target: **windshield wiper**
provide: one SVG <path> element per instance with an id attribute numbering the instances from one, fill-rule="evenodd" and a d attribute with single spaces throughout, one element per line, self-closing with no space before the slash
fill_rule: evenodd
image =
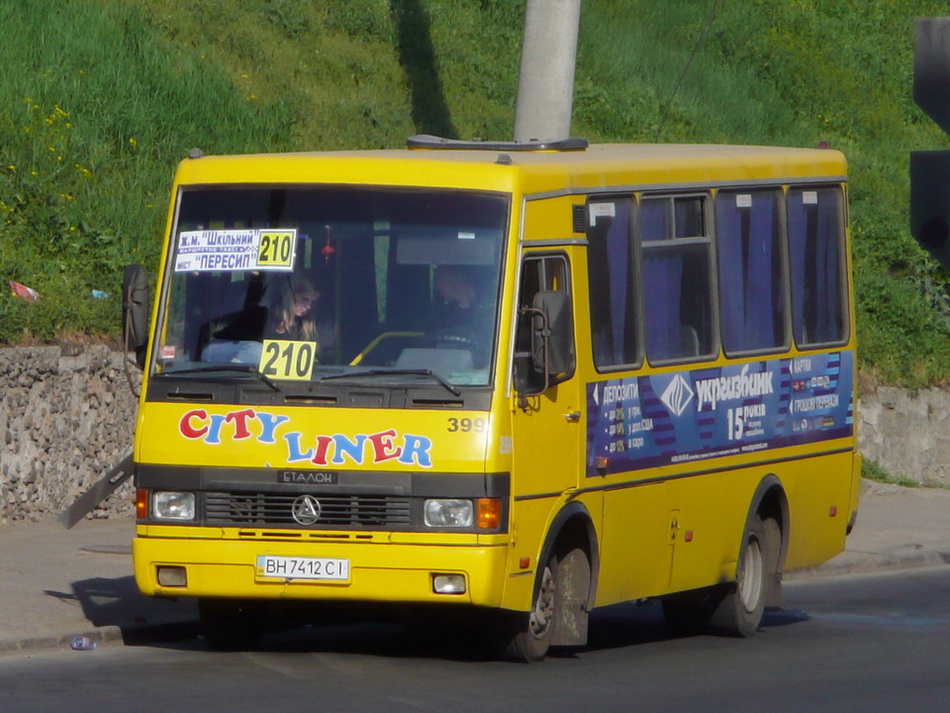
<path id="1" fill-rule="evenodd" d="M 155 376 L 173 376 L 186 374 L 205 373 L 225 371 L 230 371 L 251 374 L 255 376 L 262 382 L 272 389 L 277 392 L 282 392 L 280 386 L 267 376 L 260 371 L 255 365 L 247 364 L 226 364 L 167 371 L 156 373 Z"/>
<path id="2" fill-rule="evenodd" d="M 461 396 L 462 392 L 455 386 L 438 373 L 430 369 L 418 368 L 420 369 L 373 369 L 362 371 L 328 375 L 323 377 L 320 381 L 354 378 L 365 376 L 390 375 L 411 375 L 430 376 L 437 380 L 440 384 L 455 396 Z"/>

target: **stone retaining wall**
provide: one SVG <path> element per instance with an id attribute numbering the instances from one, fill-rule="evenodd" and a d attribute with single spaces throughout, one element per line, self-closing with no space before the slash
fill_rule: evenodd
<path id="1" fill-rule="evenodd" d="M 0 348 L 0 524 L 15 520 L 52 521 L 81 494 L 106 474 L 131 451 L 136 403 L 122 365 L 123 356 L 102 345 L 81 347 L 32 347 Z M 133 511 L 133 489 L 130 481 L 125 483 L 88 517 L 100 518 L 120 514 L 127 515 Z M 133 364 L 131 370 L 137 390 L 140 374 Z"/>
<path id="2" fill-rule="evenodd" d="M 890 387 L 878 387 L 874 393 L 861 398 L 859 406 L 859 444 L 865 458 L 873 460 L 892 475 L 904 477 L 924 485 L 937 486 L 950 486 L 950 432 L 948 418 L 950 414 L 950 391 L 933 388 L 916 392 Z"/>
<path id="3" fill-rule="evenodd" d="M 131 452 L 136 403 L 123 368 L 123 356 L 101 345 L 82 348 L 38 347 L 0 348 L 0 524 L 16 520 L 51 521 Z M 945 425 L 950 412 L 950 392 L 934 389 L 918 392 L 882 387 L 861 399 L 858 410 L 860 446 L 864 455 L 895 475 L 900 475 L 925 484 L 950 486 L 950 433 Z M 127 481 L 88 517 L 126 516 L 132 512 L 133 488 Z M 131 370 L 137 391 L 140 372 L 132 365 Z"/>

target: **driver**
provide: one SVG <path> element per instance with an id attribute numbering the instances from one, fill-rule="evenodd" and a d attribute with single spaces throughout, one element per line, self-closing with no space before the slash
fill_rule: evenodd
<path id="1" fill-rule="evenodd" d="M 435 288 L 439 296 L 443 301 L 443 307 L 448 310 L 467 310 L 471 308 L 476 297 L 475 288 L 460 266 L 444 265 L 438 268 L 435 280 Z"/>
<path id="2" fill-rule="evenodd" d="M 490 343 L 487 332 L 490 328 L 490 314 L 483 304 L 477 287 L 479 283 L 464 266 L 452 265 L 442 265 L 437 268 L 434 283 L 436 295 L 435 313 L 436 339 L 447 342 L 457 342 L 460 348 L 470 349 L 478 362 L 487 356 L 476 353 L 479 346 Z"/>

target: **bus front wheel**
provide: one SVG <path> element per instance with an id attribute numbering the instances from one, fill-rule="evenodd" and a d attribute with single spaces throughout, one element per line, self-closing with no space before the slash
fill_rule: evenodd
<path id="1" fill-rule="evenodd" d="M 507 622 L 503 624 L 501 632 L 504 646 L 501 656 L 506 660 L 525 663 L 542 661 L 550 648 L 554 629 L 556 625 L 556 615 L 559 604 L 558 569 L 557 559 L 552 555 L 540 572 L 533 604 L 531 611 L 526 614 L 506 615 Z"/>

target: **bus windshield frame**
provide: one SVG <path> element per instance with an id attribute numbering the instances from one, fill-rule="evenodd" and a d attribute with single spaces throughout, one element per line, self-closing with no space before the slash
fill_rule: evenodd
<path id="1" fill-rule="evenodd" d="M 455 393 L 459 387 L 493 385 L 502 271 L 510 216 L 510 196 L 504 193 L 360 186 L 295 185 L 291 186 L 184 187 L 179 192 L 152 364 L 152 375 L 245 378 L 248 372 L 272 380 L 401 386 L 432 382 Z"/>

